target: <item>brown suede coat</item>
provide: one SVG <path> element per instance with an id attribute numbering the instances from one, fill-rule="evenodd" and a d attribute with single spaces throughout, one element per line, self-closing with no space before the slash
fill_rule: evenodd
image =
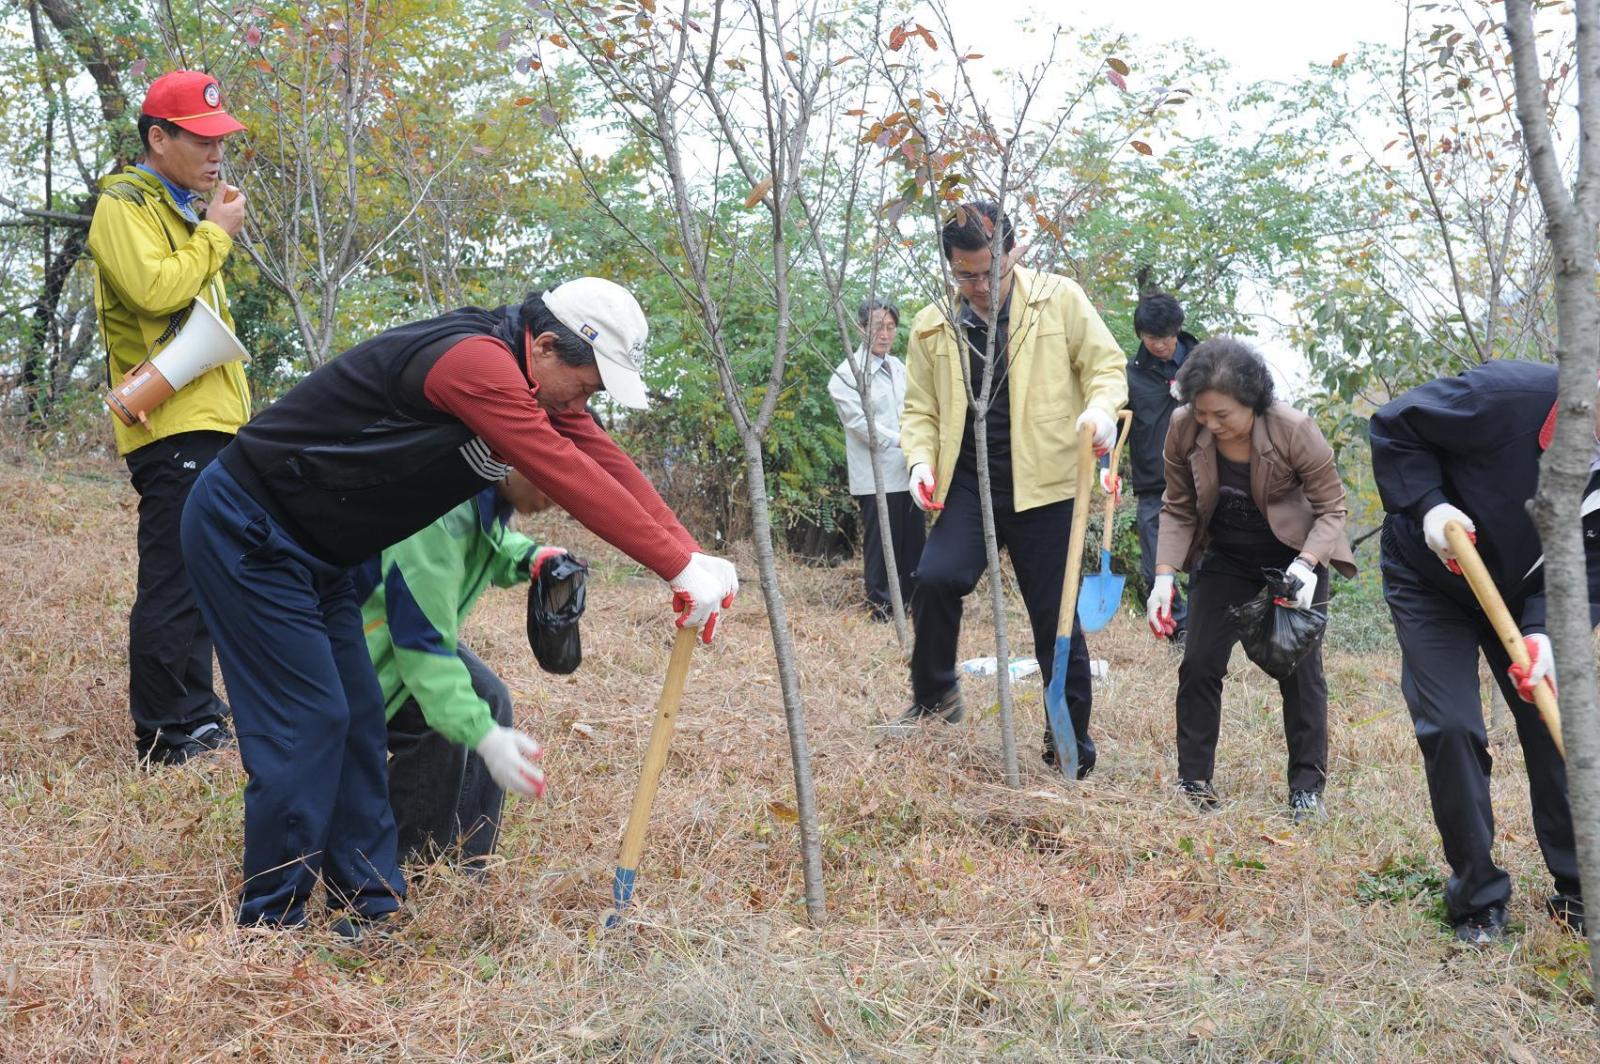
<path id="1" fill-rule="evenodd" d="M 1251 441 L 1251 496 L 1279 540 L 1352 578 L 1357 571 L 1345 533 L 1346 495 L 1330 446 L 1312 418 L 1281 402 L 1274 402 L 1264 414 L 1255 417 Z M 1219 497 L 1216 442 L 1211 433 L 1196 422 L 1188 405 L 1173 413 L 1164 448 L 1166 487 L 1161 511 L 1157 563 L 1190 572 L 1206 546 L 1207 530 Z"/>

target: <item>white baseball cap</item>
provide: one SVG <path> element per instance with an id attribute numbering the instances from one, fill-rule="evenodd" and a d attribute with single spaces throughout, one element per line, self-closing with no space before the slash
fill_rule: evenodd
<path id="1" fill-rule="evenodd" d="M 599 277 L 581 277 L 564 283 L 545 293 L 543 303 L 558 321 L 591 344 L 605 389 L 616 401 L 629 408 L 646 409 L 648 402 L 642 372 L 648 334 L 648 325 L 642 308 L 628 290 L 613 282 Z"/>

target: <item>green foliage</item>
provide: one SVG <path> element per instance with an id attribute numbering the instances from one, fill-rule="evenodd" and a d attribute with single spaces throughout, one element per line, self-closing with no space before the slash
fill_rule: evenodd
<path id="1" fill-rule="evenodd" d="M 1423 900 L 1427 902 L 1426 913 L 1431 918 L 1444 923 L 1446 916 L 1443 880 L 1429 860 L 1417 855 L 1391 855 L 1376 869 L 1358 873 L 1354 896 L 1364 904 L 1410 905 Z"/>

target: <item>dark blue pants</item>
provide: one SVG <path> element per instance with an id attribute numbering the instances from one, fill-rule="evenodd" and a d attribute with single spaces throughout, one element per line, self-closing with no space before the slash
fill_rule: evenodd
<path id="1" fill-rule="evenodd" d="M 1162 505 L 1162 492 L 1136 494 L 1137 511 L 1137 527 L 1141 557 L 1141 572 L 1147 591 L 1153 588 L 1158 545 L 1160 516 Z M 1176 626 L 1172 639 L 1182 639 L 1187 629 L 1188 608 L 1185 600 L 1182 575 L 1177 575 L 1175 579 L 1172 603 L 1172 617 Z"/>
<path id="2" fill-rule="evenodd" d="M 283 531 L 218 463 L 202 472 L 183 511 L 182 542 L 198 603 L 211 631 L 234 713 L 235 727 L 248 782 L 245 790 L 244 883 L 238 915 L 240 924 L 298 925 L 319 875 L 326 881 L 330 906 L 370 917 L 396 910 L 405 890 L 396 859 L 396 830 L 387 787 L 387 744 L 383 697 L 365 645 L 360 608 L 348 571 L 311 555 Z"/>
<path id="3" fill-rule="evenodd" d="M 916 633 L 911 661 L 912 700 L 930 707 L 957 684 L 956 657 L 965 595 L 972 591 L 986 568 L 979 497 L 975 480 L 958 476 L 952 483 L 943 510 L 929 534 L 917 569 L 912 602 Z M 1073 508 L 1071 500 L 1017 512 L 1009 495 L 995 495 L 994 514 L 998 546 L 1009 554 L 1031 623 L 1035 655 L 1040 662 L 1046 688 L 1052 680 L 1055 639 Z M 1074 619 L 1064 691 L 1078 741 L 1080 765 L 1091 765 L 1095 759 L 1095 746 L 1088 733 L 1092 701 L 1089 658 L 1081 627 Z"/>
<path id="4" fill-rule="evenodd" d="M 1506 672 L 1510 660 L 1463 578 L 1450 575 L 1448 591 L 1415 569 L 1396 548 L 1387 527 L 1383 531 L 1381 563 L 1385 593 L 1402 653 L 1401 686 L 1422 754 L 1433 814 L 1452 873 L 1445 890 L 1449 915 L 1455 921 L 1493 904 L 1505 904 L 1511 896 L 1510 876 L 1493 861 L 1494 823 L 1489 780 L 1492 765 L 1479 690 L 1478 656 L 1481 651 L 1513 714 L 1526 765 L 1535 835 L 1558 893 L 1581 894 L 1565 766 L 1534 704 L 1522 701 Z M 1520 604 L 1509 602 L 1515 616 Z M 1448 575 L 1441 564 L 1438 576 Z"/>

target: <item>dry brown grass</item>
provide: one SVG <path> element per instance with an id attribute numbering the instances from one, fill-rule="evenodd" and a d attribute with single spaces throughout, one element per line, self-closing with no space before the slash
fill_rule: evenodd
<path id="1" fill-rule="evenodd" d="M 1506 947 L 1478 953 L 1452 949 L 1427 910 L 1434 899 L 1363 901 L 1360 876 L 1397 860 L 1440 866 L 1417 754 L 1398 695 L 1395 656 L 1331 656 L 1334 820 L 1318 833 L 1295 833 L 1281 815 L 1283 750 L 1275 687 L 1247 667 L 1230 682 L 1217 781 L 1228 803 L 1220 815 L 1200 818 L 1171 796 L 1173 658 L 1128 617 L 1090 642 L 1112 671 L 1096 692 L 1100 767 L 1088 785 L 1066 788 L 1038 764 L 1039 688 L 1024 688 L 1025 787 L 1001 787 L 994 716 L 876 750 L 868 723 L 902 704 L 905 677 L 889 632 L 853 611 L 855 572 L 785 567 L 784 588 L 800 641 L 826 843 L 830 922 L 818 932 L 803 925 L 784 720 L 759 591 L 750 585 L 710 651 L 698 653 L 629 922 L 597 937 L 618 838 L 631 799 L 670 640 L 661 588 L 568 521 L 541 521 L 553 538 L 599 560 L 585 629 L 586 665 L 570 680 L 540 675 L 522 641 L 522 595 L 490 592 L 468 636 L 514 689 L 521 723 L 548 745 L 549 799 L 511 803 L 500 863 L 481 884 L 435 868 L 415 884 L 397 940 L 369 956 L 336 950 L 326 932 L 242 933 L 230 921 L 239 868 L 242 775 L 236 757 L 146 776 L 133 768 L 124 697 L 124 622 L 133 588 L 132 493 L 116 465 L 52 466 L 14 455 L 0 463 L 0 573 L 0 1059 L 23 1061 L 318 1059 L 716 1061 L 997 1059 L 1600 1060 L 1579 943 L 1549 927 L 1538 907 L 1547 886 L 1532 835 L 1516 744 L 1505 750 L 1496 785 L 1503 859 L 1515 876 L 1517 933 Z M 964 650 L 987 653 L 985 626 L 972 624 Z M 985 680 L 968 685 L 969 706 L 993 701 Z"/>

